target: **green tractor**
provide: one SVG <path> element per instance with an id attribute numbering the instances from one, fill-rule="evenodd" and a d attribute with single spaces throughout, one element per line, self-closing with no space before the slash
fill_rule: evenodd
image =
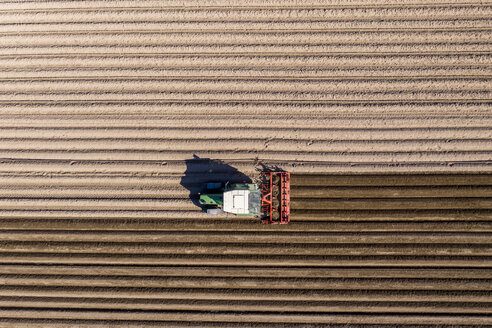
<path id="1" fill-rule="evenodd" d="M 259 184 L 245 184 L 237 183 L 233 184 L 217 182 L 212 182 L 202 185 L 202 191 L 200 194 L 199 203 L 206 210 L 207 214 L 214 215 L 219 214 L 223 212 L 230 213 L 240 216 L 254 216 L 260 217 L 263 223 L 278 224 L 287 224 L 290 220 L 290 173 L 279 171 L 266 171 L 261 173 Z"/>

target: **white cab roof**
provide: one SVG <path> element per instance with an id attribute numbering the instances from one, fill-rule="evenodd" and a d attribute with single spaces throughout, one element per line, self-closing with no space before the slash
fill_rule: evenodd
<path id="1" fill-rule="evenodd" d="M 224 212 L 227 212 L 235 214 L 248 214 L 249 212 L 248 204 L 250 191 L 248 190 L 231 190 L 233 191 L 228 191 L 224 193 L 224 198 L 223 208 Z"/>

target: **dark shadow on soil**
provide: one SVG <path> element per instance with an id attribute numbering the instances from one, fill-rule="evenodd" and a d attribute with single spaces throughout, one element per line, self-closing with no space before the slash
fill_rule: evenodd
<path id="1" fill-rule="evenodd" d="M 253 181 L 247 175 L 239 171 L 234 167 L 219 160 L 207 158 L 201 158 L 195 155 L 194 154 L 192 159 L 185 160 L 186 168 L 184 175 L 181 180 L 180 184 L 189 191 L 189 197 L 196 206 L 201 208 L 199 201 L 199 194 L 201 191 L 202 184 L 209 182 L 251 183 Z"/>
<path id="2" fill-rule="evenodd" d="M 263 172 L 286 172 L 285 170 L 276 165 L 266 165 L 260 162 L 261 163 L 257 163 L 256 171 L 260 173 Z"/>

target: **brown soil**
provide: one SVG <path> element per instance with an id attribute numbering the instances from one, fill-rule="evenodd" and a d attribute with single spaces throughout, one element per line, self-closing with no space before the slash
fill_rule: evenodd
<path id="1" fill-rule="evenodd" d="M 154 1 L 2 1 L 0 10 L 0 326 L 5 327 L 297 327 L 434 327 L 491 326 L 492 246 L 491 106 L 492 6 L 484 1 L 425 2 L 413 0 L 395 0 L 388 4 L 372 0 L 294 1 L 263 0 L 241 1 Z M 285 226 L 260 225 L 256 219 L 205 215 L 190 199 L 205 181 L 257 180 L 260 165 L 282 168 L 292 173 L 292 223 Z"/>

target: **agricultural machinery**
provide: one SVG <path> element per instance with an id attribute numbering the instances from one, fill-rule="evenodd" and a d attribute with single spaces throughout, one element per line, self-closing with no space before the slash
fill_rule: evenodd
<path id="1" fill-rule="evenodd" d="M 212 215 L 219 214 L 223 212 L 230 213 L 240 216 L 252 216 L 259 217 L 262 223 L 279 224 L 285 224 L 289 222 L 290 218 L 290 173 L 277 171 L 273 172 L 269 171 L 263 171 L 260 176 L 260 182 L 257 184 L 247 184 L 237 183 L 233 184 L 217 182 L 210 182 L 203 185 L 199 201 L 200 205 L 206 209 L 207 213 Z"/>

